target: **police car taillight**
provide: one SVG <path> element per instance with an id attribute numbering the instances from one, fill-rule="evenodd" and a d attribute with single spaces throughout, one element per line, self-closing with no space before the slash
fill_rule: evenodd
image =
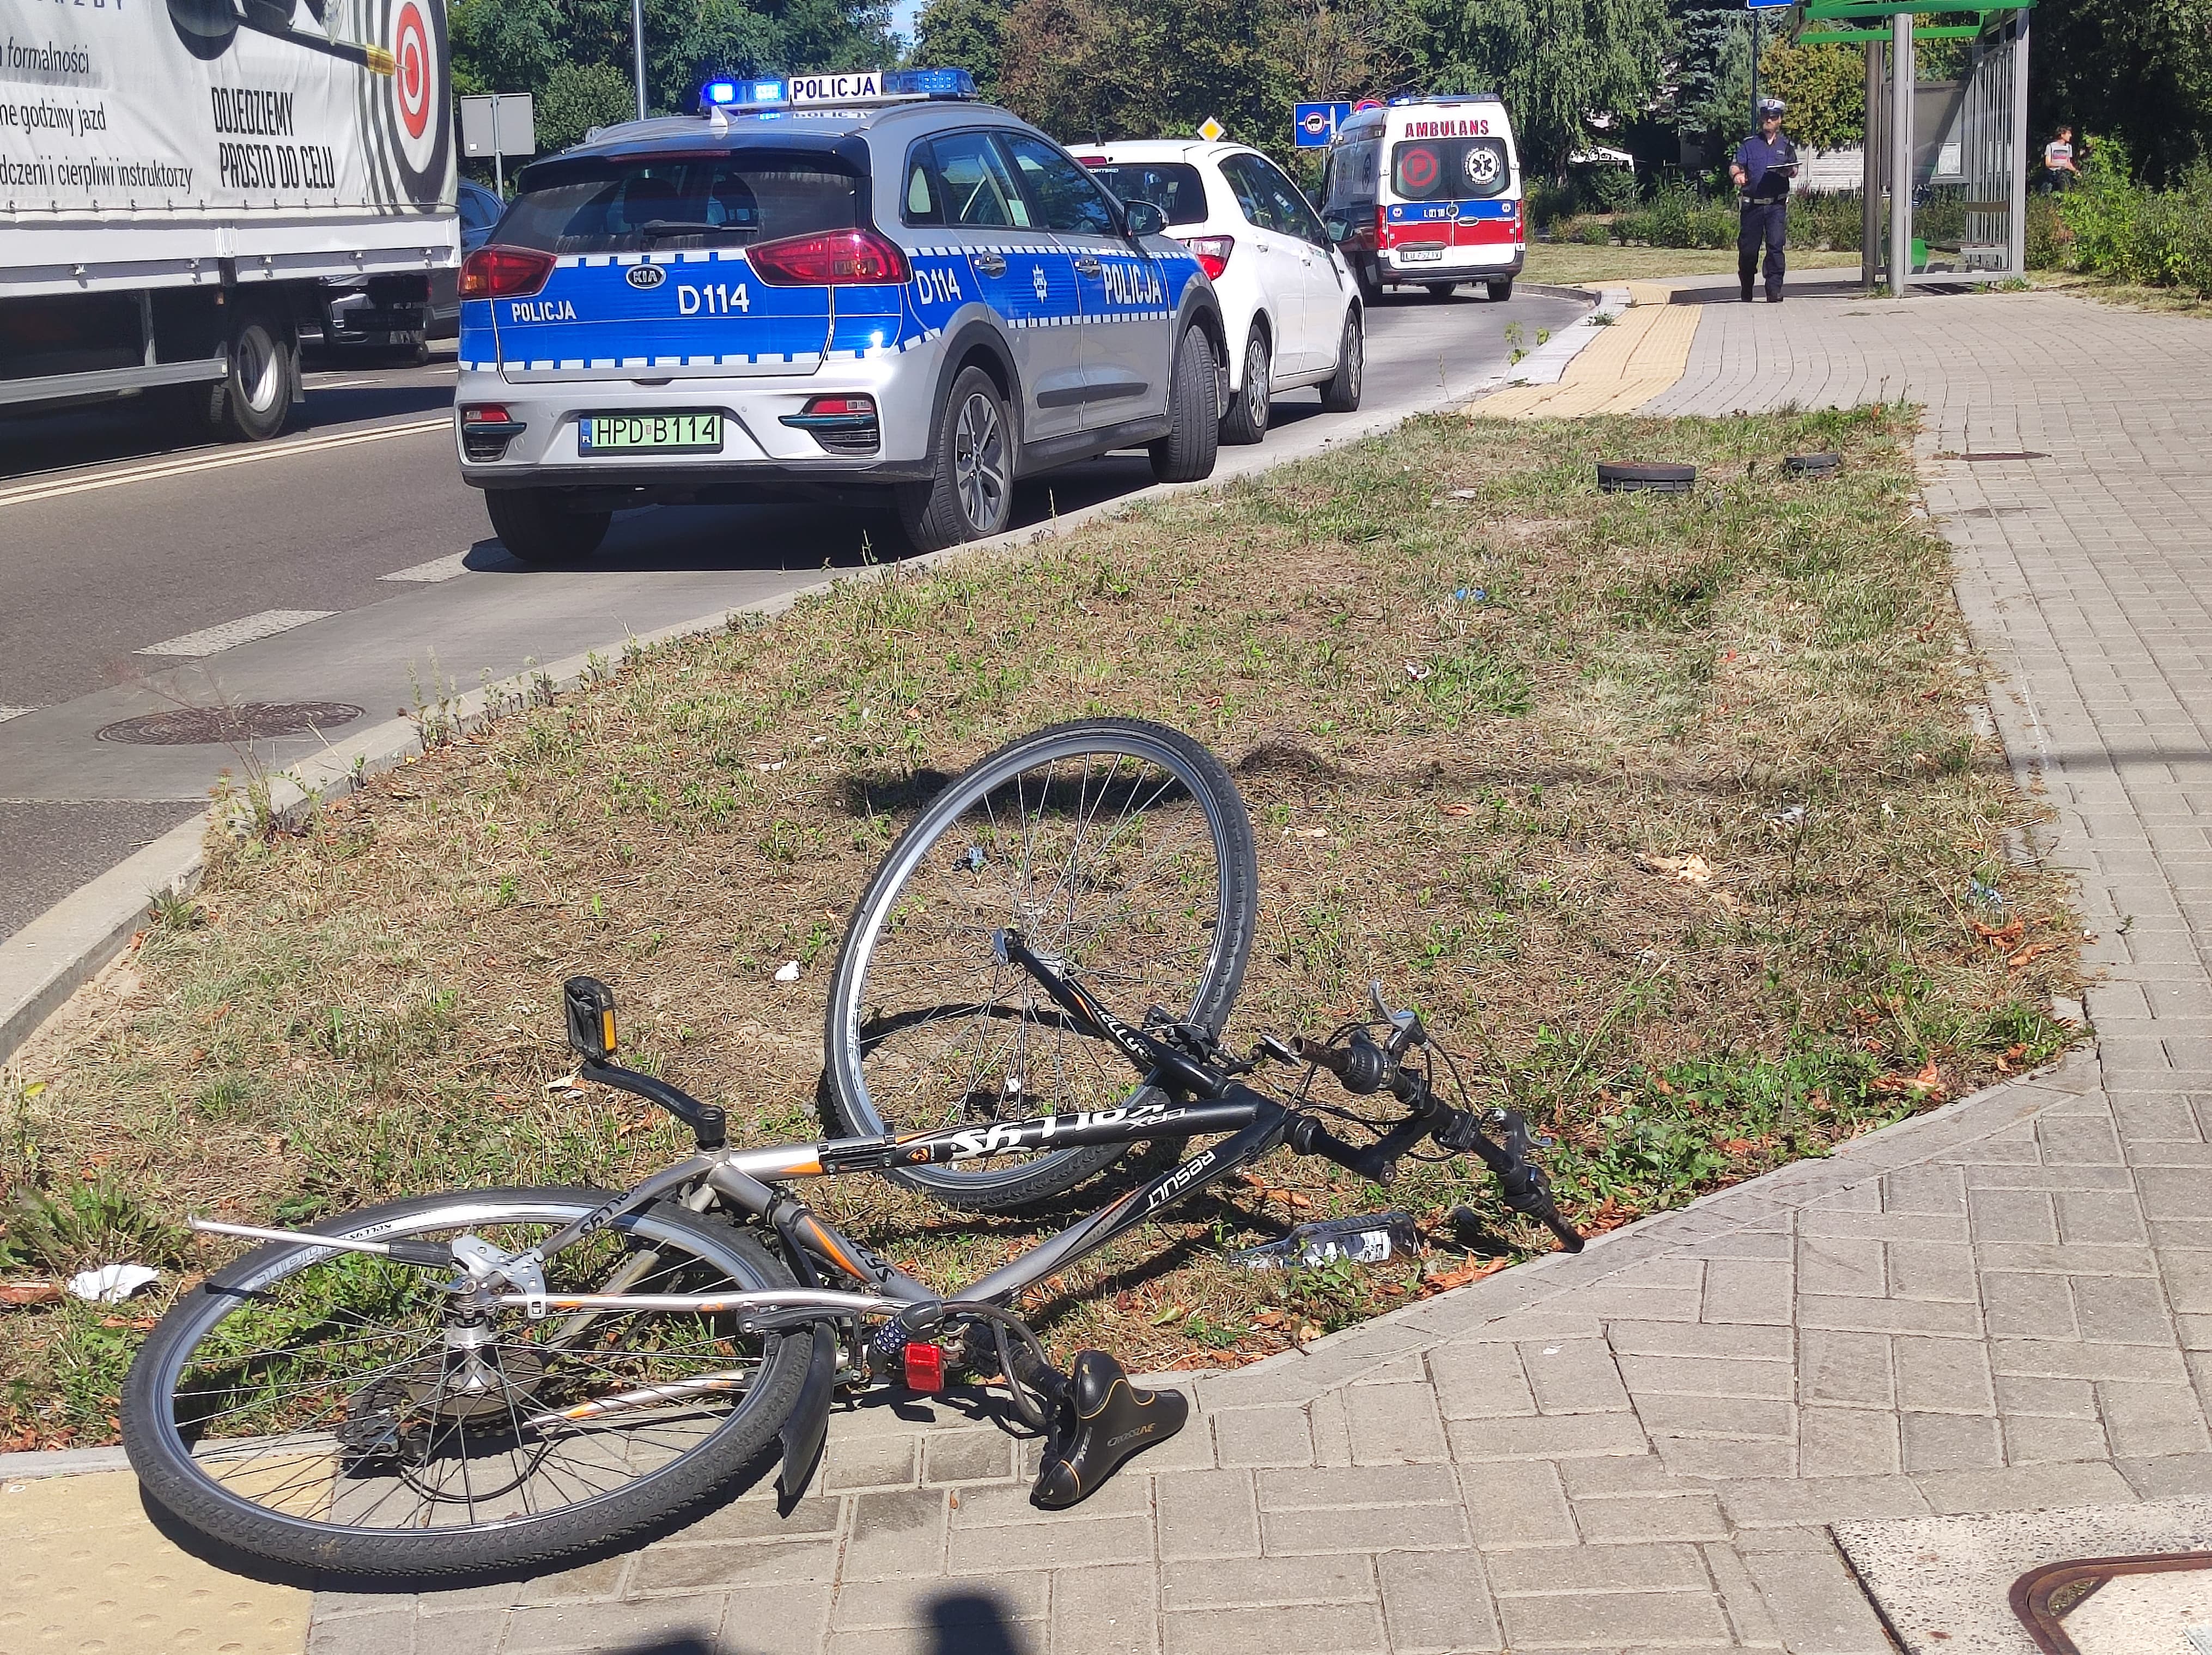
<path id="1" fill-rule="evenodd" d="M 770 285 L 902 284 L 910 278 L 906 256 L 896 245 L 871 230 L 848 230 L 791 238 L 747 248 L 746 259 L 761 279 Z"/>
<path id="2" fill-rule="evenodd" d="M 534 250 L 488 244 L 468 255 L 462 266 L 458 279 L 459 297 L 463 300 L 495 299 L 526 296 L 538 293 L 556 264 L 553 255 Z"/>
<path id="3" fill-rule="evenodd" d="M 1190 239 L 1186 244 L 1210 279 L 1217 279 L 1223 275 L 1233 252 L 1235 241 L 1231 236 L 1207 236 Z"/>

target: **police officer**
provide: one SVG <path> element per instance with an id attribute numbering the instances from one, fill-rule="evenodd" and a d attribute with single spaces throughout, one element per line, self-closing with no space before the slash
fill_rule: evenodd
<path id="1" fill-rule="evenodd" d="M 1737 147 L 1729 173 L 1740 192 L 1739 272 L 1741 300 L 1751 302 L 1762 242 L 1765 247 L 1764 271 L 1767 300 L 1782 302 L 1788 193 L 1797 164 L 1796 147 L 1779 130 L 1785 106 L 1780 99 L 1761 98 L 1758 106 L 1759 130 Z"/>

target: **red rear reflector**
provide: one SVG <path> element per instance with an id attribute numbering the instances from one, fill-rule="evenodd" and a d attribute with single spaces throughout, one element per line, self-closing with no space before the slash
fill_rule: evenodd
<path id="1" fill-rule="evenodd" d="M 746 258 L 763 282 L 781 285 L 901 284 L 910 278 L 906 258 L 897 246 L 872 231 L 848 230 L 788 239 L 747 248 Z"/>
<path id="2" fill-rule="evenodd" d="M 459 278 L 459 295 L 462 300 L 490 299 L 526 296 L 538 292 L 556 265 L 556 258 L 550 254 L 533 250 L 488 245 L 470 254 L 463 264 Z"/>
<path id="3" fill-rule="evenodd" d="M 933 1392 L 944 1387 L 944 1353 L 939 1346 L 932 1343 L 911 1342 L 905 1347 L 904 1356 L 905 1381 L 908 1388 L 917 1391 Z"/>
<path id="4" fill-rule="evenodd" d="M 460 410 L 462 417 L 466 422 L 480 424 L 503 424 L 512 422 L 508 410 L 502 405 L 465 405 Z"/>
<path id="5" fill-rule="evenodd" d="M 1187 244 L 1210 279 L 1217 279 L 1223 274 L 1232 254 L 1235 245 L 1234 238 L 1227 236 L 1209 236 L 1191 239 Z"/>

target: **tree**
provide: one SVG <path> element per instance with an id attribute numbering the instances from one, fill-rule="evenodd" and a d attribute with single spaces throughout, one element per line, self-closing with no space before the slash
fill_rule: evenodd
<path id="1" fill-rule="evenodd" d="M 635 118 L 635 97 L 633 78 L 610 64 L 556 64 L 533 100 L 537 140 L 541 154 L 553 154 L 579 142 L 591 129 Z"/>
<path id="2" fill-rule="evenodd" d="M 2110 133 L 2122 139 L 2153 182 L 2172 183 L 2194 160 L 2212 157 L 2212 0 L 2045 0 L 2034 14 L 2030 63 L 2033 151 L 2061 120 L 2093 133 Z"/>
<path id="3" fill-rule="evenodd" d="M 1020 0 L 1008 16 L 1000 90 L 1007 106 L 1065 141 L 1192 133 L 1211 114 L 1243 142 L 1279 146 L 1287 131 L 1288 103 L 1279 70 L 1263 46 L 1269 0 Z"/>
<path id="4" fill-rule="evenodd" d="M 1657 90 L 1674 33 L 1663 0 L 1441 0 L 1434 17 L 1437 91 L 1498 90 L 1512 118 L 1524 164 L 1564 182 L 1570 155 L 1595 141 L 1588 117 L 1594 113 L 1635 114 L 1646 107 Z"/>
<path id="5" fill-rule="evenodd" d="M 1672 10 L 1678 45 L 1670 123 L 1680 136 L 1696 142 L 1717 136 L 1732 141 L 1745 118 L 1746 105 L 1734 100 L 1735 59 L 1747 52 L 1746 19 L 1742 6 L 1729 0 L 1674 0 Z"/>
<path id="6" fill-rule="evenodd" d="M 1793 139 L 1816 149 L 1832 149 L 1856 143 L 1863 137 L 1865 120 L 1865 76 L 1863 52 L 1840 44 L 1798 45 L 1784 37 L 1767 44 L 1760 56 L 1762 92 L 1783 99 L 1788 108 L 1784 128 Z"/>
<path id="7" fill-rule="evenodd" d="M 1000 65 L 1012 0 L 929 0 L 918 15 L 910 64 L 915 66 L 967 68 L 973 75 L 980 94 L 987 100 L 1000 100 Z"/>

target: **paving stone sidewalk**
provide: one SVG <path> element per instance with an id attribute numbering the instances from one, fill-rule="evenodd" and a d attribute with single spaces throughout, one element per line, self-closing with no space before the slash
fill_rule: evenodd
<path id="1" fill-rule="evenodd" d="M 2212 325 L 2037 294 L 1884 300 L 1794 291 L 1789 304 L 1705 310 L 1680 384 L 1647 406 L 1678 413 L 1905 397 L 1928 406 L 1929 504 L 1959 550 L 1959 591 L 1978 640 L 2011 680 L 1994 706 L 2007 745 L 2058 812 L 2051 855 L 2080 875 L 2106 981 L 2091 991 L 2100 1052 L 1861 1141 L 1829 1161 L 1807 1164 L 1324 1341 L 1311 1353 L 1195 1382 L 1193 1424 L 1070 1514 L 1032 1512 L 1008 1440 L 946 1408 L 872 1408 L 837 1417 L 817 1485 L 787 1519 L 753 1493 L 672 1539 L 566 1576 L 433 1597 L 320 1597 L 310 1646 L 316 1655 L 612 1651 L 1246 1652 L 1784 1650 L 1796 1655 L 1882 1655 L 1888 1640 L 1825 1530 L 1830 1521 L 2155 1500 L 2212 1490 L 2212 989 L 2202 941 L 2212 930 L 2212 479 L 2201 457 L 2212 392 Z M 1937 454 L 2028 451 L 2049 459 L 1968 463 Z"/>

